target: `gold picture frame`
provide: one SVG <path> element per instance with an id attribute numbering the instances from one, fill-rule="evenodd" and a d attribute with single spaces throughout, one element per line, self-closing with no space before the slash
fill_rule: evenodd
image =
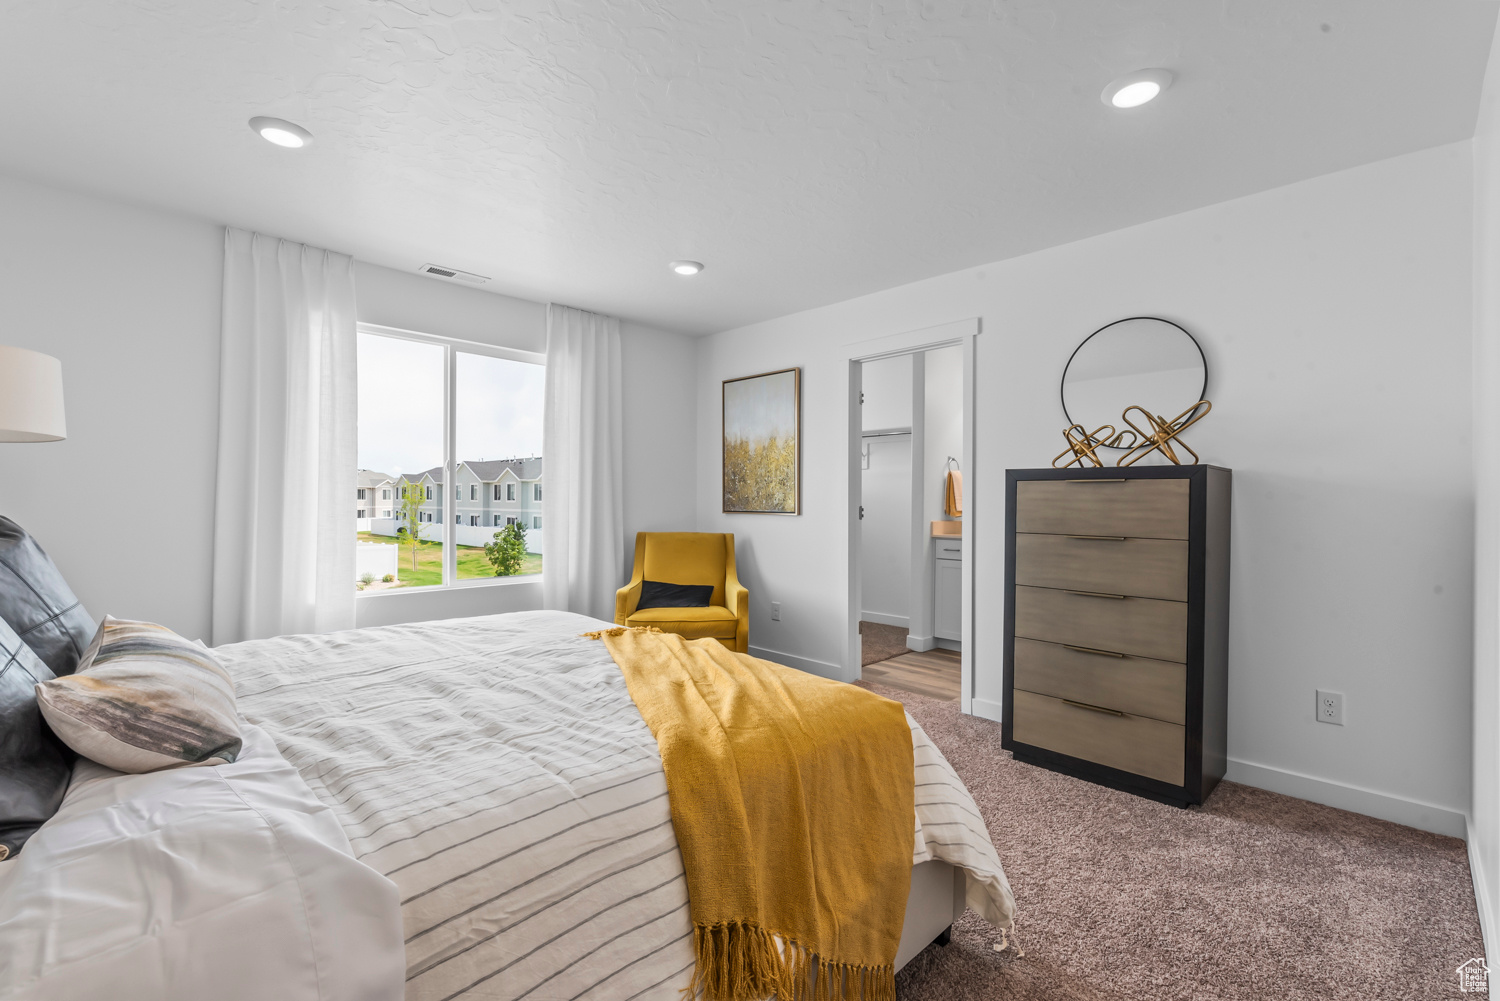
<path id="1" fill-rule="evenodd" d="M 723 381 L 721 389 L 721 476 L 723 513 L 800 515 L 800 368 L 794 367 Z"/>

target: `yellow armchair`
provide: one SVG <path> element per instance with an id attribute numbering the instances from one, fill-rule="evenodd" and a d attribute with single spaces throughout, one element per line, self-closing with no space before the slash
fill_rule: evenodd
<path id="1" fill-rule="evenodd" d="M 637 538 L 631 583 L 617 591 L 615 622 L 620 625 L 651 626 L 692 639 L 712 637 L 736 652 L 748 652 L 748 591 L 737 580 L 733 533 L 640 533 Z M 655 608 L 637 609 L 645 580 L 686 585 L 711 585 L 714 589 L 707 607 Z"/>

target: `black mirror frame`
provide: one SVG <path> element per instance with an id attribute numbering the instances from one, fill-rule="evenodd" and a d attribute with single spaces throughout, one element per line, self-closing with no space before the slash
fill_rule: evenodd
<path id="1" fill-rule="evenodd" d="M 1165 318 L 1156 316 L 1143 315 L 1127 317 L 1109 323 L 1097 329 L 1087 337 L 1074 349 L 1065 365 L 1059 387 L 1059 396 L 1063 411 L 1070 427 L 1076 423 L 1067 410 L 1064 390 L 1067 372 L 1074 358 L 1091 339 L 1118 324 L 1139 320 L 1154 320 L 1173 326 L 1183 333 L 1198 351 L 1203 365 L 1204 380 L 1198 396 L 1198 400 L 1205 399 L 1209 372 L 1205 353 L 1196 338 L 1181 325 Z M 1116 446 L 1099 446 L 1114 448 L 1120 451 L 1126 451 Z"/>

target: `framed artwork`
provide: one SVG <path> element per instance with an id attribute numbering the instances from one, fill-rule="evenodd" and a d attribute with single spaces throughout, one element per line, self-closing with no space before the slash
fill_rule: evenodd
<path id="1" fill-rule="evenodd" d="M 723 512 L 728 513 L 759 513 L 795 515 L 800 513 L 800 368 L 791 368 L 722 382 Z"/>

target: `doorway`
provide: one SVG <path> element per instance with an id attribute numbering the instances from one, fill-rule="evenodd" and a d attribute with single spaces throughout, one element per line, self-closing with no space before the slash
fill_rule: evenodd
<path id="1" fill-rule="evenodd" d="M 972 403 L 967 374 L 972 364 L 972 340 L 954 338 L 851 358 L 852 419 L 851 486 L 854 520 L 850 550 L 851 650 L 859 678 L 903 691 L 968 704 L 964 692 L 972 690 L 964 640 L 972 632 L 966 608 L 972 599 L 961 501 L 963 457 L 967 454 Z M 904 336 L 909 342 L 925 332 Z"/>

